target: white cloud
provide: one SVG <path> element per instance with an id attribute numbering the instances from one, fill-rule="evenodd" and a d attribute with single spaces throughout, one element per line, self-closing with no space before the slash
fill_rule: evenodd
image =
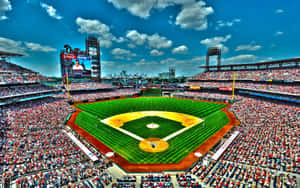
<path id="1" fill-rule="evenodd" d="M 182 5 L 181 11 L 176 18 L 176 25 L 178 25 L 182 28 L 186 28 L 199 30 L 203 30 L 207 28 L 207 16 L 214 12 L 212 7 L 206 6 L 206 4 L 203 0 L 198 2 L 194 0 L 107 0 L 111 3 L 118 9 L 127 9 L 131 14 L 145 19 L 150 16 L 151 10 L 156 9 L 163 9 L 169 6 L 178 5 Z"/>
<path id="2" fill-rule="evenodd" d="M 150 54 L 153 56 L 160 56 L 164 54 L 163 52 L 156 49 L 154 49 L 150 51 Z"/>
<path id="3" fill-rule="evenodd" d="M 179 46 L 173 49 L 172 52 L 174 54 L 186 54 L 188 52 L 188 48 L 184 45 L 180 45 L 182 46 Z"/>
<path id="4" fill-rule="evenodd" d="M 124 59 L 126 58 L 127 60 L 131 60 L 131 57 L 135 57 L 136 55 L 136 54 L 131 52 L 131 51 L 119 48 L 116 48 L 111 51 L 111 52 L 115 57 L 117 59 Z"/>
<path id="5" fill-rule="evenodd" d="M 119 9 L 124 9 L 122 8 L 128 9 L 129 12 L 134 15 L 143 18 L 147 18 L 150 14 L 150 12 L 156 2 L 156 0 L 142 0 L 144 1 L 138 0 L 108 0 L 108 2 L 112 3 L 115 7 Z"/>
<path id="6" fill-rule="evenodd" d="M 56 51 L 56 49 L 49 46 L 41 46 L 41 45 L 37 43 L 25 42 L 26 47 L 30 49 L 32 51 L 48 52 L 52 52 Z"/>
<path id="7" fill-rule="evenodd" d="M 202 1 L 200 1 L 198 2 L 188 3 L 183 6 L 183 8 L 179 14 L 177 15 L 175 24 L 178 25 L 180 25 L 181 28 L 187 29 L 204 30 L 206 29 L 208 25 L 207 16 L 213 13 L 214 11 L 212 7 L 205 7 L 206 3 Z"/>
<path id="8" fill-rule="evenodd" d="M 253 43 L 246 45 L 242 45 L 236 46 L 238 47 L 234 50 L 237 51 L 241 51 L 245 50 L 250 51 L 256 51 L 261 49 L 262 47 L 263 46 L 253 44 Z"/>
<path id="9" fill-rule="evenodd" d="M 27 42 L 18 41 L 14 41 L 14 40 L 2 37 L 0 37 L 0 51 L 3 51 L 15 53 L 20 53 L 25 55 L 29 55 L 25 52 L 28 51 L 34 51 L 47 52 L 51 52 L 56 51 L 56 49 L 49 46 L 43 46 L 37 43 Z"/>
<path id="10" fill-rule="evenodd" d="M 11 11 L 12 9 L 12 8 L 11 4 L 9 0 L 0 0 L 0 16 L 2 19 L 2 21 L 4 17 L 5 18 L 7 17 L 3 14 L 7 11 Z"/>
<path id="11" fill-rule="evenodd" d="M 234 19 L 231 21 L 225 21 L 221 20 L 217 21 L 217 25 L 216 29 L 220 29 L 222 27 L 230 27 L 234 25 L 236 23 L 242 22 L 241 21 L 241 19 L 237 18 L 235 19 Z"/>
<path id="12" fill-rule="evenodd" d="M 182 64 L 180 65 L 191 64 L 197 64 L 199 65 L 206 60 L 206 56 L 197 56 L 195 57 L 191 58 L 193 59 L 180 60 L 173 58 L 168 58 L 160 61 L 161 64 L 168 64 L 169 66 L 172 65 L 177 65 Z"/>
<path id="13" fill-rule="evenodd" d="M 145 34 L 141 34 L 135 30 L 131 30 L 127 32 L 126 37 L 128 38 L 137 45 L 143 45 L 146 41 L 148 36 Z"/>
<path id="14" fill-rule="evenodd" d="M 57 12 L 57 10 L 52 6 L 45 3 L 40 3 L 40 6 L 45 9 L 49 16 L 59 20 L 62 19 L 62 15 L 61 17 Z"/>
<path id="15" fill-rule="evenodd" d="M 172 46 L 172 41 L 167 39 L 167 38 L 156 33 L 152 35 L 149 35 L 141 33 L 135 30 L 131 30 L 127 32 L 126 37 L 131 40 L 134 44 L 135 45 L 142 45 L 146 43 L 147 43 L 148 47 L 153 48 L 161 49 L 162 48 L 168 48 Z"/>
<path id="16" fill-rule="evenodd" d="M 153 34 L 155 35 L 148 36 L 148 43 L 149 47 L 160 49 L 161 48 L 168 48 L 172 46 L 172 41 L 167 39 L 166 37 L 158 35 L 159 34 Z"/>
<path id="17" fill-rule="evenodd" d="M 285 12 L 284 11 L 283 9 L 282 9 L 278 9 L 274 12 L 278 14 Z"/>
<path id="18" fill-rule="evenodd" d="M 21 41 L 16 41 L 6 38 L 0 37 L 0 51 L 4 51 L 16 53 L 21 53 L 21 54 L 25 53 L 25 47 L 23 46 Z"/>
<path id="19" fill-rule="evenodd" d="M 281 31 L 277 31 L 275 34 L 276 36 L 283 35 L 283 32 Z"/>
<path id="20" fill-rule="evenodd" d="M 4 15 L 0 16 L 0 21 L 3 20 L 9 19 L 8 18 L 8 17 Z"/>
<path id="21" fill-rule="evenodd" d="M 130 42 L 127 46 L 130 48 L 135 48 L 137 46 L 135 45 L 131 43 Z"/>
<path id="22" fill-rule="evenodd" d="M 227 53 L 229 50 L 223 43 L 227 42 L 231 37 L 231 35 L 227 35 L 226 37 L 221 37 L 219 36 L 211 38 L 208 38 L 200 41 L 200 43 L 204 45 L 208 48 L 213 47 L 217 47 L 221 49 L 222 51 L 222 53 Z"/>
<path id="23" fill-rule="evenodd" d="M 258 57 L 254 55 L 250 54 L 243 54 L 245 55 L 240 55 L 224 59 L 222 60 L 225 62 L 230 64 L 233 63 L 241 63 L 250 62 L 256 60 Z"/>
<path id="24" fill-rule="evenodd" d="M 117 39 L 110 31 L 110 29 L 107 25 L 102 23 L 98 20 L 92 19 L 85 19 L 77 16 L 76 23 L 79 27 L 78 31 L 81 33 L 91 34 L 95 34 L 99 36 L 100 41 L 100 45 L 108 48 L 112 46 L 112 41 L 121 42 L 122 40 L 122 38 Z"/>
<path id="25" fill-rule="evenodd" d="M 133 63 L 137 66 L 148 66 L 153 65 L 157 65 L 159 64 L 155 61 L 146 61 L 145 59 L 141 59 L 140 61 Z"/>

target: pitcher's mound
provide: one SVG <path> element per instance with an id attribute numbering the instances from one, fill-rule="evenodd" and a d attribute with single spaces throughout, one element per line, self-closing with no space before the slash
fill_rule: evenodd
<path id="1" fill-rule="evenodd" d="M 147 124 L 147 128 L 149 128 L 154 129 L 159 127 L 159 125 L 154 123 L 149 123 L 151 124 Z"/>
<path id="2" fill-rule="evenodd" d="M 161 152 L 167 149 L 168 147 L 168 142 L 165 141 L 159 138 L 149 138 L 144 140 L 139 143 L 139 147 L 143 150 L 147 152 Z"/>

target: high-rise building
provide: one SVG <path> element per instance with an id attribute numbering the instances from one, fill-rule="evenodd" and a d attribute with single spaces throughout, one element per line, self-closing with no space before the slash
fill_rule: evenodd
<path id="1" fill-rule="evenodd" d="M 95 37 L 89 36 L 86 40 L 86 53 L 91 59 L 91 78 L 98 80 L 98 79 L 101 80 L 101 70 L 100 53 L 100 44 L 97 38 Z"/>

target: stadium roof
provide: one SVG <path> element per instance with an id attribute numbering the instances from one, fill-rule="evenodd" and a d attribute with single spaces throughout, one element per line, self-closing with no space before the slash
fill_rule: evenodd
<path id="1" fill-rule="evenodd" d="M 199 68 L 207 68 L 205 69 L 214 68 L 232 68 L 230 69 L 237 68 L 241 68 L 248 69 L 246 68 L 256 66 L 258 69 L 262 67 L 260 66 L 267 66 L 265 67 L 269 68 L 269 65 L 279 65 L 280 68 L 283 64 L 288 64 L 295 63 L 295 66 L 299 66 L 300 61 L 300 57 L 296 57 L 298 58 L 285 59 L 281 60 L 277 60 L 265 62 L 252 63 L 244 64 L 235 64 L 219 65 L 220 66 L 216 65 L 209 66 L 203 65 L 204 66 L 199 66 Z"/>
<path id="2" fill-rule="evenodd" d="M 22 54 L 14 53 L 2 51 L 0 51 L 0 57 L 4 58 L 8 57 L 23 56 L 25 55 Z"/>

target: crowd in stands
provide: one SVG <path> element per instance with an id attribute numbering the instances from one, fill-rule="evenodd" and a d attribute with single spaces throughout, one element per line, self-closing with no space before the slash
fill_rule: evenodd
<path id="1" fill-rule="evenodd" d="M 62 130 L 67 115 L 74 110 L 65 102 L 64 95 L 57 95 L 57 97 L 23 103 L 16 105 L 5 106 L 0 108 L 1 121 L 0 122 L 1 134 L 0 161 L 1 167 L 0 172 L 5 181 L 13 180 L 20 176 L 23 177 L 17 179 L 16 184 L 22 187 L 32 185 L 27 187 L 34 187 L 37 185 L 54 184 L 54 186 L 60 186 L 69 184 L 87 178 L 94 177 L 97 183 L 99 179 L 103 184 L 107 184 L 112 180 L 104 175 L 103 169 L 108 168 L 106 159 L 101 158 L 99 164 L 95 166 L 90 165 L 91 162 L 88 156 L 85 155 Z"/>
<path id="2" fill-rule="evenodd" d="M 222 160 L 217 161 L 212 161 L 208 164 L 204 164 L 200 162 L 191 170 L 191 173 L 197 177 L 205 186 L 212 187 L 274 187 L 274 188 L 278 187 L 297 188 L 296 176 L 287 174 L 288 173 L 277 172 L 273 170 L 263 168 L 254 166 L 249 166 L 235 162 L 233 162 Z"/>
<path id="3" fill-rule="evenodd" d="M 122 96 L 133 95 L 140 93 L 140 89 L 117 89 L 119 90 L 103 91 L 99 91 L 91 93 L 73 94 L 71 95 L 71 99 L 74 101 L 91 100 L 101 99 L 106 98 Z"/>
<path id="4" fill-rule="evenodd" d="M 35 73 L 28 73 L 10 72 L 0 72 L 0 85 L 14 84 L 31 83 L 38 83 L 39 81 L 39 76 Z"/>
<path id="5" fill-rule="evenodd" d="M 146 176 L 141 176 L 141 187 L 154 188 L 158 187 L 171 188 L 173 187 L 173 183 L 171 182 L 172 180 L 170 175 L 148 175 Z"/>
<path id="6" fill-rule="evenodd" d="M 270 80 L 268 79 L 275 80 L 299 80 L 300 74 L 300 69 L 298 68 L 289 68 L 287 69 L 283 68 L 281 69 L 277 69 L 259 70 L 255 70 L 249 71 L 251 70 L 233 71 L 213 71 L 202 73 L 200 73 L 190 78 L 193 80 L 232 80 L 233 78 L 233 72 L 235 72 L 235 79 L 238 80 L 253 80 L 257 81 L 262 80 Z"/>
<path id="7" fill-rule="evenodd" d="M 191 187 L 200 188 L 202 187 L 200 183 L 196 180 L 197 179 L 193 177 L 189 174 L 180 174 L 178 175 L 177 173 L 176 178 L 178 183 L 180 187 Z"/>
<path id="8" fill-rule="evenodd" d="M 37 84 L 39 85 L 26 85 L 8 86 L 0 87 L 0 98 L 3 97 L 11 96 L 20 95 L 28 94 L 38 92 L 52 91 L 56 89 L 58 88 L 56 88 L 44 85 Z"/>
<path id="9" fill-rule="evenodd" d="M 267 83 L 269 84 L 263 83 L 250 83 L 236 82 L 235 84 L 235 88 L 237 89 L 241 88 L 244 89 L 261 90 L 275 92 L 282 92 L 292 94 L 300 94 L 300 85 L 291 86 L 282 84 L 282 85 Z M 206 82 L 202 81 L 204 82 L 187 82 L 183 85 L 187 86 L 191 86 L 210 87 L 217 87 L 215 88 L 225 87 L 232 88 L 232 82 Z"/>
<path id="10" fill-rule="evenodd" d="M 222 158 L 230 161 L 234 161 L 250 165 L 258 166 L 290 172 L 299 173 L 300 169 L 300 147 L 298 139 L 300 135 L 300 106 L 291 106 L 283 104 L 278 104 L 257 99 L 245 98 L 244 99 L 233 104 L 231 108 L 241 122 L 241 124 L 238 128 L 242 135 L 232 143 L 228 149 L 228 151 Z"/>
<path id="11" fill-rule="evenodd" d="M 106 83 L 90 82 L 81 82 L 79 83 L 70 83 L 69 85 L 69 89 L 72 90 L 76 90 L 93 89 L 99 89 L 112 88 L 114 87 L 110 84 Z M 66 88 L 68 87 L 66 86 L 65 86 Z"/>
<path id="12" fill-rule="evenodd" d="M 174 95 L 176 97 L 192 97 L 196 99 L 197 98 L 201 100 L 202 99 L 219 99 L 230 100 L 232 99 L 232 95 L 230 94 L 213 93 L 209 92 L 199 92 L 189 91 L 185 91 L 183 92 L 179 92 Z M 236 95 L 235 94 L 235 99 L 238 100 L 240 99 L 240 96 Z"/>
<path id="13" fill-rule="evenodd" d="M 234 140 L 218 161 L 212 161 L 208 164 L 200 161 L 190 172 L 199 178 L 204 185 L 211 187 L 283 187 L 297 188 L 297 183 L 295 174 L 299 175 L 300 169 L 300 147 L 299 143 L 300 131 L 300 107 L 278 103 L 271 102 L 253 98 L 241 97 L 241 99 L 232 105 L 230 110 L 234 112 L 241 123 L 235 130 L 239 131 L 240 135 Z"/>
<path id="14" fill-rule="evenodd" d="M 73 187 L 77 185 L 79 187 L 88 187 L 88 185 L 83 185 L 86 183 L 81 181 L 89 178 L 93 178 L 92 182 L 100 187 L 104 187 L 110 184 L 112 177 L 105 172 L 104 173 L 104 168 L 101 164 L 97 165 L 86 163 L 80 163 L 78 164 L 74 164 L 57 169 L 52 170 L 45 172 L 40 172 L 36 174 L 28 176 L 24 176 L 16 180 L 17 187 L 36 187 L 38 186 L 45 187 L 49 186 L 56 187 L 68 186 Z"/>
<path id="15" fill-rule="evenodd" d="M 39 74 L 30 70 L 17 65 L 12 63 L 10 63 L 4 60 L 0 60 L 0 85 L 9 84 L 31 83 L 34 83 L 39 82 L 40 76 Z"/>
<path id="16" fill-rule="evenodd" d="M 122 176 L 124 177 L 117 178 L 117 183 L 112 184 L 112 187 L 115 188 L 132 188 L 136 187 L 136 180 L 137 182 L 136 176 Z"/>

